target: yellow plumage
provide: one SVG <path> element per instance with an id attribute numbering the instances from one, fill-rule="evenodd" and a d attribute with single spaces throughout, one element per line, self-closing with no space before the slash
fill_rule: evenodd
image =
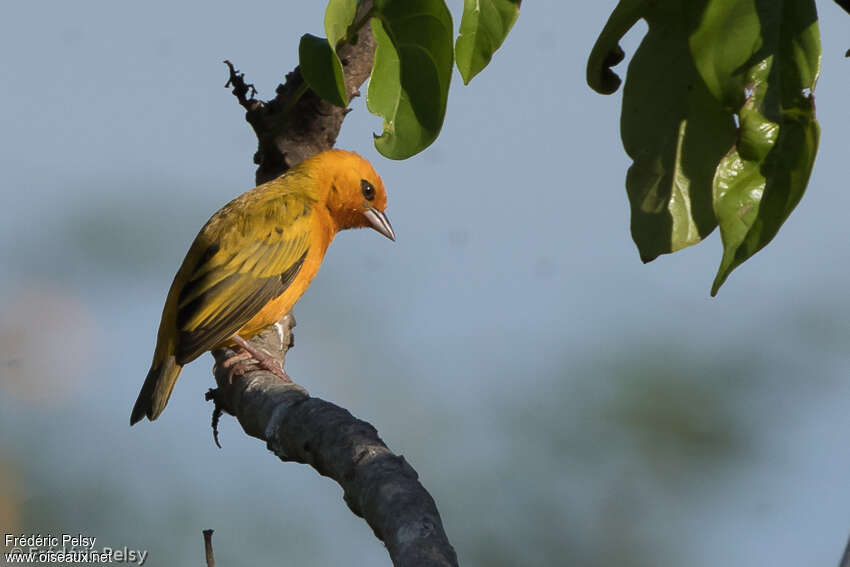
<path id="1" fill-rule="evenodd" d="M 386 206 L 386 193 L 381 179 L 366 160 L 351 152 L 329 150 L 302 162 L 280 177 L 242 194 L 215 213 L 197 235 L 175 277 L 165 303 L 152 365 L 131 415 L 131 425 L 144 417 L 154 420 L 164 409 L 182 367 L 206 351 L 233 345 L 234 334 L 246 340 L 278 321 L 290 310 L 312 281 L 335 234 L 342 229 L 370 226 L 393 239 L 392 227 L 383 212 Z"/>

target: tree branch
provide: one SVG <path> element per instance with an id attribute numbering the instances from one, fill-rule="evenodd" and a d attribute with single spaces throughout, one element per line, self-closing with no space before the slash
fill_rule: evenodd
<path id="1" fill-rule="evenodd" d="M 346 410 L 327 401 L 311 397 L 302 386 L 286 382 L 263 370 L 249 372 L 228 382 L 228 372 L 220 362 L 234 353 L 227 348 L 213 352 L 217 362 L 215 399 L 217 406 L 236 417 L 247 434 L 266 441 L 268 448 L 282 460 L 310 465 L 319 473 L 336 481 L 343 488 L 345 501 L 355 514 L 365 519 L 379 539 L 385 543 L 394 566 L 457 566 L 456 555 L 446 536 L 434 500 L 419 482 L 417 473 L 402 456 L 393 454 L 370 424 L 354 417 Z M 255 345 L 282 361 L 291 343 L 293 318 L 289 314 L 276 325 L 252 340 Z"/>
<path id="2" fill-rule="evenodd" d="M 322 100 L 306 87 L 298 67 L 286 75 L 286 83 L 277 86 L 275 98 L 268 101 L 254 100 L 255 89 L 244 82 L 244 77 L 227 61 L 230 71 L 230 78 L 226 86 L 233 87 L 233 93 L 242 106 L 246 108 L 246 119 L 253 128 L 258 139 L 258 149 L 254 156 L 254 162 L 259 166 L 254 179 L 257 185 L 276 178 L 294 165 L 313 155 L 333 147 L 348 109 L 339 107 Z M 361 27 L 355 43 L 346 43 L 338 47 L 337 52 L 343 66 L 346 89 L 350 98 L 359 95 L 359 88 L 370 75 L 375 48 L 375 41 L 368 23 Z M 354 22 L 359 22 L 372 8 L 373 0 L 366 0 L 360 4 Z M 252 92 L 250 98 L 246 98 L 249 88 Z"/>
<path id="3" fill-rule="evenodd" d="M 403 458 L 392 453 L 378 436 L 375 427 L 354 417 L 345 409 L 309 395 L 303 387 L 285 382 L 270 373 L 258 369 L 236 377 L 228 384 L 227 371 L 220 363 L 233 352 L 223 349 L 212 352 L 217 362 L 216 380 L 219 388 L 210 392 L 218 409 L 236 416 L 246 433 L 266 441 L 268 448 L 283 460 L 308 464 L 343 487 L 345 501 L 355 514 L 364 518 L 387 548 L 395 566 L 457 566 L 456 554 L 447 538 L 433 499 L 419 482 L 417 473 Z M 333 147 L 348 109 L 337 107 L 320 99 L 306 87 L 298 68 L 287 74 L 285 84 L 277 86 L 275 99 L 262 101 L 255 98 L 256 91 L 230 63 L 226 62 L 231 73 L 226 86 L 231 87 L 258 139 L 256 183 L 260 184 L 277 177 L 302 160 Z M 360 1 L 355 22 L 367 23 L 360 28 L 355 42 L 336 46 L 343 67 L 346 88 L 350 98 L 359 95 L 359 88 L 370 75 L 375 48 L 375 41 L 367 17 L 373 6 L 373 0 Z M 293 317 L 288 314 L 279 323 L 251 340 L 252 344 L 264 350 L 283 364 L 287 350 L 292 346 Z"/>

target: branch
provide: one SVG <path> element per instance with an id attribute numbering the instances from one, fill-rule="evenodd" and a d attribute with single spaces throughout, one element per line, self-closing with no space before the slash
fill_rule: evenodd
<path id="1" fill-rule="evenodd" d="M 850 540 L 849 538 L 845 548 L 840 562 L 839 567 L 850 567 Z"/>
<path id="2" fill-rule="evenodd" d="M 378 436 L 373 426 L 352 416 L 347 410 L 309 395 L 303 387 L 282 381 L 268 372 L 257 370 L 236 377 L 228 384 L 227 372 L 220 363 L 233 352 L 223 349 L 212 352 L 217 362 L 216 380 L 219 388 L 209 393 L 216 404 L 213 426 L 221 410 L 236 416 L 247 434 L 266 441 L 268 448 L 283 460 L 306 464 L 339 483 L 343 489 L 345 502 L 356 515 L 364 518 L 387 548 L 395 566 L 457 566 L 456 554 L 447 538 L 433 499 L 419 482 L 417 473 L 403 458 L 392 453 Z M 256 91 L 228 61 L 230 76 L 227 86 L 231 87 L 258 139 L 256 183 L 260 184 L 277 177 L 302 160 L 333 147 L 348 109 L 337 107 L 320 99 L 307 88 L 298 68 L 287 74 L 285 84 L 277 86 L 275 99 L 262 101 L 255 98 Z M 359 88 L 371 74 L 375 43 L 368 21 L 374 0 L 362 0 L 359 5 L 354 28 L 358 30 L 356 41 L 338 46 L 337 51 L 342 63 L 349 98 L 359 95 Z M 276 325 L 252 339 L 251 343 L 269 353 L 283 364 L 287 350 L 292 347 L 293 317 L 288 314 Z"/>
<path id="3" fill-rule="evenodd" d="M 298 67 L 286 75 L 286 83 L 277 86 L 275 98 L 265 101 L 254 99 L 255 89 L 244 82 L 244 77 L 228 62 L 230 77 L 226 86 L 233 87 L 233 92 L 240 104 L 247 110 L 246 119 L 253 128 L 258 139 L 258 149 L 254 156 L 254 162 L 259 166 L 254 179 L 257 185 L 276 178 L 294 165 L 313 155 L 333 147 L 348 109 L 338 107 L 322 100 L 306 87 Z M 342 63 L 346 88 L 349 98 L 359 95 L 359 88 L 370 75 L 375 48 L 375 41 L 365 16 L 372 8 L 373 0 L 367 0 L 360 3 L 354 22 L 365 22 L 360 29 L 355 43 L 345 43 L 336 50 Z M 245 97 L 251 90 L 250 97 Z"/>
<path id="4" fill-rule="evenodd" d="M 228 385 L 227 370 L 220 364 L 233 351 L 222 349 L 213 352 L 217 362 L 215 378 L 218 386 L 214 396 L 217 407 L 235 416 L 247 434 L 266 441 L 268 448 L 282 460 L 310 465 L 322 475 L 332 478 L 343 488 L 345 501 L 355 514 L 365 519 L 379 539 L 385 543 L 394 565 L 407 567 L 434 566 L 457 566 L 456 555 L 446 536 L 434 500 L 419 482 L 417 473 L 402 456 L 394 455 L 380 438 L 372 425 L 354 417 L 346 410 L 329 402 L 310 396 L 302 386 L 284 382 L 269 372 L 256 370 L 236 377 Z M 288 314 L 279 324 L 265 331 L 251 342 L 282 362 L 291 343 L 293 318 Z"/>

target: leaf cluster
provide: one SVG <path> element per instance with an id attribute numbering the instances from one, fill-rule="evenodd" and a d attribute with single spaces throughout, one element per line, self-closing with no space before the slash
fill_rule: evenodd
<path id="1" fill-rule="evenodd" d="M 499 48 L 518 17 L 521 0 L 465 0 L 459 34 L 453 44 L 454 29 L 451 14 L 443 0 L 375 0 L 365 16 L 355 21 L 358 5 L 357 0 L 329 0 L 324 19 L 326 39 L 307 34 L 300 39 L 299 64 L 305 82 L 318 96 L 335 105 L 345 107 L 348 103 L 342 64 L 336 50 L 346 42 L 355 42 L 362 26 L 370 25 L 377 44 L 367 95 L 367 108 L 384 119 L 383 132 L 374 139 L 378 151 L 388 158 L 405 159 L 426 149 L 438 136 L 444 120 L 453 67 L 455 62 L 466 84 L 489 63 L 494 52 Z"/>
<path id="2" fill-rule="evenodd" d="M 724 252 L 710 293 L 714 296 L 732 271 L 771 241 L 805 193 L 820 139 L 813 94 L 820 70 L 821 54 L 817 14 L 813 0 L 619 0 L 590 53 L 587 68 L 587 84 L 602 94 L 612 94 L 622 82 L 612 68 L 625 58 L 618 41 L 642 18 L 649 28 L 630 62 L 623 90 L 621 133 L 624 147 L 632 162 L 625 179 L 631 210 L 631 233 L 644 263 L 700 242 L 719 226 Z M 367 93 L 367 109 L 383 119 L 382 134 L 374 136 L 378 152 L 391 159 L 405 159 L 426 149 L 439 135 L 444 120 L 454 64 L 467 84 L 485 68 L 517 20 L 521 0 L 465 0 L 459 31 L 455 39 L 451 13 L 442 0 L 329 0 L 324 19 L 326 38 L 303 35 L 299 50 L 300 68 L 307 87 L 328 102 L 344 108 L 349 102 L 339 47 L 356 42 L 363 27 L 369 25 L 377 43 Z"/>
<path id="3" fill-rule="evenodd" d="M 621 79 L 610 69 L 625 57 L 618 41 L 640 18 L 646 21 L 649 29 L 629 64 L 623 95 L 621 129 L 624 148 L 633 161 L 625 183 L 631 206 L 631 232 L 644 262 L 702 241 L 718 225 L 723 243 L 723 257 L 711 290 L 713 296 L 732 271 L 773 239 L 804 193 L 815 159 L 819 136 L 813 94 L 820 69 L 821 55 L 817 15 L 814 0 L 666 0 L 620 0 L 591 51 L 587 68 L 587 82 L 597 91 L 607 95 L 618 89 Z"/>

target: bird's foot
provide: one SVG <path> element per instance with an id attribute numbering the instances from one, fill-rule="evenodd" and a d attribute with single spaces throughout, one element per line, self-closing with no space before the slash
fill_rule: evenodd
<path id="1" fill-rule="evenodd" d="M 227 383 L 231 384 L 234 376 L 243 374 L 251 369 L 255 365 L 252 359 L 251 353 L 240 348 L 239 351 L 228 357 L 221 362 L 221 367 L 227 369 Z M 213 370 L 214 375 L 216 373 L 218 364 Z"/>
<path id="2" fill-rule="evenodd" d="M 251 354 L 249 352 L 245 351 L 241 349 L 234 349 L 234 354 L 224 359 L 221 363 L 221 367 L 226 368 L 230 368 L 242 361 L 251 358 Z M 212 373 L 214 376 L 218 373 L 219 367 L 219 363 L 215 362 L 212 368 Z"/>
<path id="3" fill-rule="evenodd" d="M 239 354 L 248 354 L 248 357 L 240 358 L 241 361 L 247 358 L 254 359 L 247 363 L 243 362 L 235 365 L 241 369 L 237 374 L 242 374 L 247 371 L 253 369 L 261 368 L 268 371 L 288 383 L 292 383 L 291 379 L 282 368 L 278 360 L 257 348 L 238 335 L 234 335 L 233 339 L 236 344 L 243 349 L 243 353 Z M 233 373 L 236 369 L 234 366 L 229 372 L 229 378 L 231 378 Z"/>

